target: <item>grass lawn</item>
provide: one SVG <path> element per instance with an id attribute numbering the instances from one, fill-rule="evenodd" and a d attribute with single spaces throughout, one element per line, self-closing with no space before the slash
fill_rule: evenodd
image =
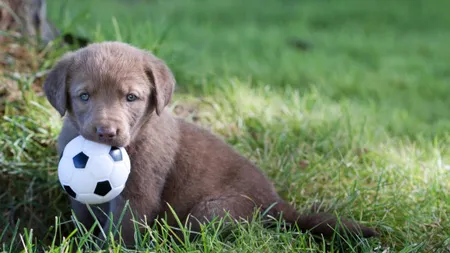
<path id="1" fill-rule="evenodd" d="M 177 245 L 163 239 L 150 244 L 151 237 L 162 236 L 150 229 L 136 245 L 139 250 L 171 252 L 410 252 L 450 252 L 450 21 L 448 0 L 365 0 L 271 0 L 195 0 L 152 1 L 148 0 L 74 0 L 68 1 L 48 0 L 48 13 L 59 28 L 86 36 L 96 41 L 119 40 L 154 51 L 156 55 L 165 60 L 177 78 L 177 90 L 170 106 L 174 113 L 213 131 L 258 165 L 270 178 L 281 195 L 300 210 L 309 211 L 312 205 L 320 205 L 322 209 L 357 220 L 366 225 L 374 227 L 382 234 L 378 239 L 360 240 L 356 243 L 313 241 L 311 235 L 263 228 L 257 222 L 238 226 L 233 232 L 232 238 L 218 238 L 215 229 L 206 229 L 199 241 Z M 14 96 L 0 95 L 0 252 L 62 252 L 72 247 L 86 247 L 91 238 L 70 223 L 70 213 L 67 196 L 62 192 L 56 176 L 57 160 L 55 142 L 62 120 L 45 99 L 40 88 L 44 77 L 36 77 L 36 73 L 49 69 L 64 50 L 53 47 L 42 51 L 29 51 L 16 63 L 6 54 L 0 81 L 19 88 Z M 109 252 L 122 252 L 119 242 L 111 243 Z M 18 69 L 23 72 L 12 76 L 11 71 Z"/>

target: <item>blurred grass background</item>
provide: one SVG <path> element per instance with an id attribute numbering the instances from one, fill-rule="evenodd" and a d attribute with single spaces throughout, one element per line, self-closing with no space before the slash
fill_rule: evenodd
<path id="1" fill-rule="evenodd" d="M 379 239 L 361 242 L 363 252 L 450 252 L 450 134 L 450 46 L 450 2 L 445 0 L 414 0 L 404 1 L 308 0 L 248 1 L 188 0 L 154 1 L 150 0 L 72 1 L 49 0 L 48 16 L 60 29 L 88 37 L 96 41 L 119 40 L 150 50 L 167 62 L 177 78 L 177 88 L 171 107 L 174 113 L 212 130 L 257 164 L 270 177 L 281 194 L 300 209 L 307 211 L 313 203 L 376 228 L 383 236 Z M 20 87 L 20 98 L 5 102 L 0 129 L 0 153 L 1 177 L 0 210 L 5 210 L 0 222 L 3 231 L 0 236 L 5 251 L 21 248 L 18 236 L 24 227 L 13 233 L 18 218 L 26 228 L 33 228 L 35 245 L 50 250 L 60 250 L 62 243 L 48 246 L 54 237 L 56 227 L 61 223 L 66 234 L 72 231 L 66 197 L 61 192 L 55 175 L 57 158 L 54 146 L 61 120 L 39 91 L 41 79 L 29 77 L 18 80 L 8 77 Z M 256 251 L 279 252 L 305 251 L 320 252 L 324 250 L 321 244 L 310 241 L 308 235 L 284 234 L 259 228 L 240 233 L 235 241 L 221 242 L 210 234 L 207 242 L 191 245 L 184 250 L 252 252 Z M 35 73 L 50 68 L 62 51 L 54 49 L 42 54 L 32 53 L 30 58 L 36 60 L 36 67 L 28 72 Z M 61 221 L 55 222 L 55 215 L 61 215 Z"/>

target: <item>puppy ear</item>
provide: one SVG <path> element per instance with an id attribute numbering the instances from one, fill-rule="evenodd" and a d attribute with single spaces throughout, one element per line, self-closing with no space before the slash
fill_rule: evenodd
<path id="1" fill-rule="evenodd" d="M 52 70 L 49 73 L 44 83 L 44 91 L 48 100 L 53 107 L 59 112 L 61 116 L 64 116 L 67 108 L 67 89 L 68 71 L 71 64 L 73 60 L 73 53 L 69 52 L 64 55 L 56 64 Z"/>
<path id="2" fill-rule="evenodd" d="M 165 62 L 159 59 L 152 54 L 147 51 L 144 55 L 144 68 L 147 75 L 152 85 L 151 100 L 152 105 L 156 110 L 157 115 L 160 115 L 164 108 L 170 102 L 175 86 L 175 79 L 172 72 L 165 63 Z"/>

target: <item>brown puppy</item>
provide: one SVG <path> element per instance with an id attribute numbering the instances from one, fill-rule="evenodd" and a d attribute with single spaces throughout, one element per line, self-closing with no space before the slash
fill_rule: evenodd
<path id="1" fill-rule="evenodd" d="M 125 201 L 129 200 L 130 206 L 138 223 L 145 216 L 150 224 L 158 217 L 166 217 L 170 225 L 177 226 L 176 222 L 169 209 L 167 203 L 171 206 L 182 221 L 188 220 L 192 225 L 193 230 L 199 230 L 199 222 L 205 222 L 217 216 L 222 217 L 227 211 L 234 218 L 250 218 L 256 208 L 266 209 L 270 207 L 268 214 L 277 217 L 281 215 L 288 223 L 296 224 L 300 229 L 330 237 L 338 223 L 336 218 L 324 213 L 308 215 L 301 215 L 278 196 L 273 187 L 258 168 L 224 142 L 212 134 L 190 123 L 173 117 L 165 108 L 171 98 L 176 80 L 165 63 L 150 53 L 123 43 L 115 42 L 95 43 L 63 56 L 50 73 L 44 85 L 45 92 L 50 102 L 62 116 L 66 114 L 62 131 L 59 137 L 58 150 L 61 153 L 67 143 L 79 134 L 90 140 L 107 144 L 126 147 L 130 157 L 132 166 L 127 184 L 122 194 L 111 202 L 98 206 L 106 213 L 112 213 L 116 223 L 118 218 L 123 211 Z M 378 235 L 375 231 L 350 221 L 341 220 L 340 233 L 344 230 L 367 237 Z M 89 229 L 94 221 L 85 205 L 72 200 L 72 206 L 79 220 Z M 122 235 L 127 245 L 134 242 L 133 224 L 129 211 L 122 222 Z M 108 227 L 108 219 L 98 211 L 97 216 L 104 227 Z"/>

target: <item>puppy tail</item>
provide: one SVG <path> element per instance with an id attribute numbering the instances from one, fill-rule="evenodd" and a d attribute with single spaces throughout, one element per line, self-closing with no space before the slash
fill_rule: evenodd
<path id="1" fill-rule="evenodd" d="M 364 226 L 353 221 L 347 220 L 342 218 L 338 218 L 328 213 L 317 213 L 305 215 L 306 214 L 301 214 L 290 205 L 284 202 L 278 204 L 275 208 L 278 214 L 291 226 L 297 227 L 304 232 L 308 231 L 314 235 L 321 235 L 325 238 L 331 238 L 336 232 L 340 235 L 350 234 L 366 238 L 375 237 L 380 236 L 374 229 Z"/>

